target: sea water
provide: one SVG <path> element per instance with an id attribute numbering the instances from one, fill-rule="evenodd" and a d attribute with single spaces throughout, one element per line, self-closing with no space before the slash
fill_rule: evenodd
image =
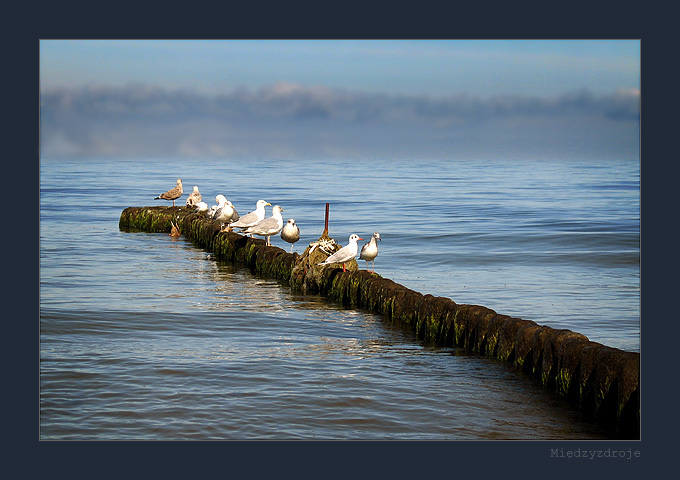
<path id="1" fill-rule="evenodd" d="M 475 304 L 551 327 L 571 329 L 605 345 L 631 351 L 640 350 L 640 170 L 638 160 L 584 159 L 514 159 L 401 161 L 161 159 L 42 159 L 40 167 L 40 364 L 40 439 L 137 440 L 392 439 L 396 440 L 579 439 L 606 438 L 607 434 L 526 375 L 497 360 L 468 354 L 456 348 L 438 348 L 420 343 L 411 333 L 391 325 L 378 315 L 360 310 L 346 310 L 318 296 L 300 294 L 273 280 L 258 277 L 242 266 L 219 262 L 183 237 L 119 231 L 118 221 L 124 207 L 170 204 L 154 198 L 182 179 L 185 191 L 180 206 L 195 184 L 209 205 L 223 193 L 242 214 L 252 211 L 258 198 L 283 207 L 284 220 L 295 217 L 302 237 L 293 247 L 299 254 L 323 232 L 326 202 L 330 204 L 329 235 L 343 245 L 354 232 L 367 242 L 374 231 L 381 234 L 375 272 L 421 293 L 448 297 L 460 304 Z M 291 246 L 276 236 L 271 242 L 289 252 Z"/>

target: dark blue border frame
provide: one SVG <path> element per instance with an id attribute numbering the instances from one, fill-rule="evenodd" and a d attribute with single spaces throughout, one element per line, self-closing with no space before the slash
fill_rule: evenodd
<path id="1" fill-rule="evenodd" d="M 5 138 L 10 139 L 6 160 L 5 190 L 22 192 L 18 200 L 7 200 L 4 214 L 13 220 L 4 227 L 6 269 L 10 313 L 4 317 L 3 367 L 7 457 L 23 475 L 68 473 L 71 479 L 102 474 L 133 478 L 163 475 L 204 478 L 210 475 L 235 478 L 268 476 L 377 478 L 473 474 L 485 477 L 499 474 L 564 478 L 588 471 L 588 475 L 626 473 L 625 478 L 640 475 L 651 462 L 660 467 L 673 461 L 673 422 L 677 400 L 673 395 L 673 376 L 675 340 L 678 320 L 674 307 L 675 267 L 675 194 L 673 182 L 678 155 L 668 141 L 677 137 L 668 101 L 678 87 L 668 62 L 675 62 L 672 14 L 615 3 L 608 5 L 587 2 L 518 4 L 497 1 L 466 5 L 455 3 L 418 4 L 314 3 L 298 6 L 283 2 L 257 2 L 242 7 L 229 2 L 145 5 L 140 2 L 117 2 L 105 4 L 61 2 L 9 7 L 6 13 L 4 86 L 9 108 L 5 109 Z M 39 40 L 51 38 L 470 38 L 641 39 L 642 73 L 641 169 L 642 385 L 642 440 L 634 442 L 620 441 L 378 442 L 39 442 Z M 552 450 L 608 449 L 641 451 L 639 459 L 625 460 L 602 459 L 590 460 L 551 456 Z"/>

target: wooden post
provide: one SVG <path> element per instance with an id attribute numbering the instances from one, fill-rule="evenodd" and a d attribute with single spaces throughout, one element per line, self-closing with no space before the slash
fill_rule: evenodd
<path id="1" fill-rule="evenodd" d="M 323 232 L 323 236 L 327 236 L 328 235 L 329 215 L 329 203 L 326 203 L 325 212 L 325 227 Z"/>

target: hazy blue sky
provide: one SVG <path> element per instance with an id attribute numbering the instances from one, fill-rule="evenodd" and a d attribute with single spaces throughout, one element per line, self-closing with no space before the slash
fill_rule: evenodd
<path id="1" fill-rule="evenodd" d="M 588 150 L 628 155 L 636 153 L 639 122 L 640 42 L 636 40 L 497 40 L 392 40 L 287 40 L 283 41 L 191 40 L 44 40 L 40 42 L 41 123 L 42 155 L 206 156 L 279 156 L 286 157 L 395 155 L 490 155 L 506 151 L 586 154 Z"/>
<path id="2" fill-rule="evenodd" d="M 586 87 L 596 93 L 610 93 L 617 89 L 640 88 L 640 43 L 633 40 L 604 41 L 558 40 L 543 41 L 533 40 L 426 40 L 367 41 L 353 40 L 217 41 L 195 40 L 184 41 L 172 40 L 41 40 L 41 79 L 43 87 L 101 84 L 121 86 L 131 83 L 141 83 L 173 88 L 186 88 L 202 92 L 216 93 L 241 86 L 258 87 L 283 82 L 373 92 L 409 94 L 450 95 L 462 92 L 475 95 L 521 94 L 552 95 Z"/>

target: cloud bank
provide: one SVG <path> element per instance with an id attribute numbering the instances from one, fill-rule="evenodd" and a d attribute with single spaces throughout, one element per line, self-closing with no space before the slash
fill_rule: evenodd
<path id="1" fill-rule="evenodd" d="M 610 95 L 596 96 L 586 90 L 568 93 L 558 97 L 498 96 L 483 98 L 462 94 L 444 98 L 372 94 L 331 89 L 325 87 L 281 83 L 255 90 L 240 88 L 221 95 L 207 95 L 142 85 L 132 85 L 122 88 L 94 86 L 44 91 L 41 95 L 41 157 L 119 157 L 132 158 L 180 156 L 194 158 L 225 157 L 314 159 L 319 158 L 478 158 L 504 156 L 577 156 L 637 157 L 639 149 L 640 96 L 638 91 L 618 91 Z"/>

